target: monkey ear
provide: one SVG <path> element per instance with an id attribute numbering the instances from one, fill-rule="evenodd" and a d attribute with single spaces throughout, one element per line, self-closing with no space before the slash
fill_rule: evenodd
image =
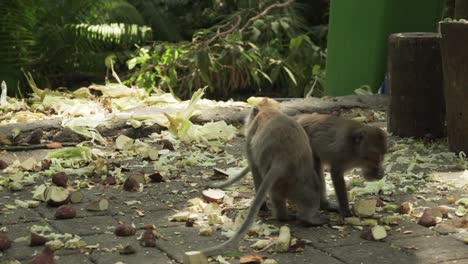
<path id="1" fill-rule="evenodd" d="M 352 134 L 352 138 L 354 143 L 358 144 L 361 143 L 361 142 L 364 137 L 366 133 L 366 131 L 364 130 L 359 129 L 359 130 L 354 131 Z"/>

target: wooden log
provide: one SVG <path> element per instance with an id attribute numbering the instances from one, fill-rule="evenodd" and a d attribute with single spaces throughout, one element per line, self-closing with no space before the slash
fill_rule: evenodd
<path id="1" fill-rule="evenodd" d="M 410 137 L 425 137 L 437 138 L 445 136 L 445 108 L 443 88 L 443 75 L 441 61 L 439 38 L 438 34 L 434 33 L 398 33 L 390 35 L 389 42 L 388 69 L 388 84 L 390 97 L 387 118 L 389 132 L 399 136 Z"/>
<path id="2" fill-rule="evenodd" d="M 468 48 L 468 22 L 440 22 L 441 44 L 441 50 L 443 65 L 443 71 L 445 83 L 445 98 L 447 109 L 447 131 L 449 147 L 451 151 L 458 152 L 463 151 L 468 155 Z"/>

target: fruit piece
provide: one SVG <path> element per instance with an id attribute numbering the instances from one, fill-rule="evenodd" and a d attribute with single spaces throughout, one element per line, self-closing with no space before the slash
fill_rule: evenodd
<path id="1" fill-rule="evenodd" d="M 190 252 L 185 252 L 183 258 L 183 263 L 186 264 L 208 264 L 208 260 L 206 256 L 202 253 L 199 251 L 188 251 Z"/>
<path id="2" fill-rule="evenodd" d="M 128 137 L 124 135 L 119 135 L 115 141 L 115 145 L 117 149 L 122 150 L 127 150 L 131 148 L 132 148 L 133 144 L 134 144 L 134 140 L 133 139 Z"/>
<path id="3" fill-rule="evenodd" d="M 49 142 L 51 143 L 47 143 L 46 146 L 49 149 L 58 149 L 63 147 L 61 143 L 57 142 Z"/>
<path id="4" fill-rule="evenodd" d="M 33 264 L 53 264 L 55 263 L 54 258 L 54 252 L 49 246 L 45 246 L 41 253 L 33 257 L 31 261 L 28 263 Z"/>
<path id="5" fill-rule="evenodd" d="M 33 170 L 33 169 L 35 166 L 37 161 L 36 160 L 34 157 L 31 157 L 21 163 L 21 166 L 24 170 L 29 171 Z"/>
<path id="6" fill-rule="evenodd" d="M 9 238 L 6 232 L 0 232 L 0 251 L 4 251 L 10 248 L 12 243 L 12 242 Z"/>
<path id="7" fill-rule="evenodd" d="M 51 165 L 51 161 L 47 159 L 45 159 L 41 161 L 41 169 L 42 171 L 47 170 L 49 169 Z"/>
<path id="8" fill-rule="evenodd" d="M 103 185 L 114 185 L 116 184 L 116 180 L 115 177 L 111 176 L 107 176 L 102 182 Z"/>
<path id="9" fill-rule="evenodd" d="M 158 140 L 156 143 L 156 144 L 161 145 L 163 149 L 167 149 L 173 151 L 175 150 L 174 146 L 173 146 L 172 142 L 166 139 L 161 139 L 163 140 Z"/>
<path id="10" fill-rule="evenodd" d="M 255 243 L 250 246 L 252 248 L 256 250 L 261 250 L 269 246 L 270 246 L 270 245 L 272 241 L 267 239 L 260 239 L 262 240 L 257 240 Z"/>
<path id="11" fill-rule="evenodd" d="M 0 170 L 3 170 L 7 168 L 8 166 L 7 162 L 3 160 L 0 160 Z"/>
<path id="12" fill-rule="evenodd" d="M 148 229 L 144 231 L 139 239 L 140 241 L 140 245 L 144 247 L 156 247 L 156 238 L 154 235 L 153 230 L 149 229 Z"/>
<path id="13" fill-rule="evenodd" d="M 103 198 L 101 199 L 99 199 L 92 202 L 86 207 L 86 210 L 91 211 L 104 211 L 108 209 L 109 203 L 107 199 Z"/>
<path id="14" fill-rule="evenodd" d="M 8 188 L 12 191 L 20 191 L 24 189 L 24 185 L 20 182 L 14 181 L 10 182 L 9 181 Z"/>
<path id="15" fill-rule="evenodd" d="M 404 202 L 400 204 L 397 210 L 398 213 L 401 214 L 409 214 L 411 213 L 413 208 L 413 204 L 410 202 Z"/>
<path id="16" fill-rule="evenodd" d="M 241 256 L 239 262 L 241 264 L 259 264 L 263 263 L 263 258 L 261 255 L 255 254 L 248 254 L 250 255 Z"/>
<path id="17" fill-rule="evenodd" d="M 128 224 L 121 223 L 117 225 L 114 231 L 114 234 L 117 236 L 131 236 L 135 235 L 136 231 L 136 229 Z"/>
<path id="18" fill-rule="evenodd" d="M 47 201 L 46 196 L 47 186 L 43 184 L 38 186 L 37 186 L 33 193 L 33 199 L 41 201 Z"/>
<path id="19" fill-rule="evenodd" d="M 76 217 L 76 210 L 72 207 L 68 205 L 63 205 L 59 207 L 58 207 L 55 213 L 55 218 L 58 219 L 70 219 Z"/>
<path id="20" fill-rule="evenodd" d="M 344 219 L 344 223 L 347 224 L 354 226 L 358 226 L 362 225 L 360 219 L 357 217 L 345 217 Z"/>
<path id="21" fill-rule="evenodd" d="M 225 192 L 221 190 L 217 189 L 207 189 L 209 190 L 204 190 L 202 193 L 203 197 L 207 202 L 220 203 L 222 202 L 225 195 Z"/>
<path id="22" fill-rule="evenodd" d="M 150 178 L 151 182 L 159 183 L 164 182 L 165 182 L 164 178 L 162 176 L 159 172 L 155 172 L 157 173 L 150 174 L 148 177 Z"/>
<path id="23" fill-rule="evenodd" d="M 368 199 L 366 200 L 356 200 L 353 206 L 353 209 L 356 216 L 361 217 L 370 217 L 375 213 L 376 205 L 376 200 L 374 199 Z"/>
<path id="24" fill-rule="evenodd" d="M 432 215 L 432 211 L 430 208 L 426 208 L 423 214 L 419 220 L 418 223 L 420 225 L 427 227 L 435 226 L 437 223 L 437 218 Z"/>
<path id="25" fill-rule="evenodd" d="M 145 184 L 146 182 L 146 180 L 143 172 L 138 171 L 133 173 L 128 177 L 131 177 L 135 179 L 136 180 L 138 184 Z"/>
<path id="26" fill-rule="evenodd" d="M 138 189 L 140 186 L 136 179 L 134 177 L 130 176 L 125 180 L 125 181 L 123 185 L 123 189 L 126 191 L 133 191 L 138 190 Z"/>
<path id="27" fill-rule="evenodd" d="M 204 226 L 206 227 L 202 227 L 199 231 L 199 235 L 204 236 L 211 236 L 213 233 L 213 229 L 209 226 Z"/>
<path id="28" fill-rule="evenodd" d="M 438 210 L 439 210 L 442 216 L 442 218 L 448 218 L 449 214 L 447 210 L 447 208 L 439 206 L 437 209 Z"/>
<path id="29" fill-rule="evenodd" d="M 40 246 L 44 245 L 47 241 L 47 238 L 38 234 L 34 232 L 31 232 L 30 235 L 29 242 L 29 246 L 33 247 L 36 246 Z"/>
<path id="30" fill-rule="evenodd" d="M 72 191 L 69 196 L 70 202 L 74 204 L 81 203 L 84 197 L 83 193 L 81 191 L 77 190 L 76 191 Z"/>
<path id="31" fill-rule="evenodd" d="M 289 248 L 291 237 L 290 231 L 289 227 L 285 226 L 281 226 L 278 238 L 275 244 L 275 251 L 278 252 L 286 252 L 290 249 Z"/>
<path id="32" fill-rule="evenodd" d="M 54 186 L 50 186 L 46 189 L 45 194 L 45 198 L 48 204 L 52 206 L 58 206 L 66 204 L 69 202 L 69 191 L 63 188 L 63 187 Z"/>
<path id="33" fill-rule="evenodd" d="M 388 236 L 387 235 L 386 229 L 383 226 L 377 225 L 371 228 L 372 237 L 373 235 L 374 240 L 379 240 L 383 239 Z"/>
<path id="34" fill-rule="evenodd" d="M 67 186 L 68 177 L 65 172 L 57 172 L 59 173 L 55 173 L 52 177 L 52 184 L 53 182 L 56 186 L 65 187 Z"/>

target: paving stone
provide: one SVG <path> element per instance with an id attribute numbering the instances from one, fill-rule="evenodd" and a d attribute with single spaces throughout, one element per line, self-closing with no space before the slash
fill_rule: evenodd
<path id="1" fill-rule="evenodd" d="M 59 231 L 62 233 L 68 233 L 81 236 L 87 236 L 97 234 L 101 234 L 105 232 L 111 232 L 113 231 L 112 227 L 116 225 L 116 221 L 110 216 L 89 216 L 91 217 L 78 218 L 63 220 L 55 220 L 51 221 L 51 225 L 55 227 Z"/>
<path id="2" fill-rule="evenodd" d="M 170 257 L 180 262 L 182 262 L 184 252 L 198 250 L 217 245 L 225 241 L 225 237 L 221 236 L 219 231 L 216 231 L 213 236 L 207 237 L 198 235 L 198 228 L 178 227 L 173 228 L 163 228 L 159 230 L 165 239 L 158 240 L 158 247 L 167 252 Z M 309 263 L 310 259 L 314 259 L 314 263 L 334 264 L 338 264 L 342 262 L 316 249 L 306 246 L 303 252 L 294 253 L 272 254 L 265 251 L 254 253 L 264 256 L 266 258 L 273 258 L 279 263 Z M 249 247 L 254 241 L 243 241 L 239 244 L 244 251 L 243 254 L 249 254 L 255 252 Z M 238 259 L 236 260 L 228 260 L 232 263 L 239 263 Z"/>
<path id="3" fill-rule="evenodd" d="M 157 241 L 158 248 L 159 248 L 168 254 L 171 258 L 176 260 L 182 263 L 184 252 L 203 249 L 203 248 L 217 245 L 226 240 L 220 234 L 220 232 L 217 232 L 212 236 L 207 237 L 198 235 L 199 228 L 195 227 L 172 227 L 168 228 L 162 228 L 159 230 L 164 238 Z"/>
<path id="4" fill-rule="evenodd" d="M 138 216 L 136 212 L 132 212 L 124 215 L 116 215 L 112 217 L 117 220 L 129 224 L 134 223 L 138 228 L 144 225 L 148 224 L 152 224 L 159 228 L 185 226 L 185 222 L 169 222 L 168 217 L 172 215 L 176 212 L 172 210 L 159 210 L 157 211 L 153 211 L 145 212 L 143 217 Z"/>
<path id="5" fill-rule="evenodd" d="M 0 214 L 0 225 L 13 225 L 21 223 L 37 222 L 42 220 L 43 218 L 36 210 L 32 209 L 18 208 L 19 209 L 9 210 L 5 214 Z"/>
<path id="6" fill-rule="evenodd" d="M 345 263 L 354 264 L 388 264 L 392 264 L 396 263 L 403 264 L 426 263 L 424 262 L 419 262 L 419 259 L 414 255 L 407 253 L 384 242 L 372 242 L 370 243 L 357 244 L 337 247 L 324 248 L 323 250 Z"/>
<path id="7" fill-rule="evenodd" d="M 7 251 L 5 252 L 6 256 L 15 258 L 19 260 L 28 260 L 32 258 L 34 256 L 38 254 L 43 250 L 43 246 L 33 247 L 28 246 L 26 243 L 22 242 L 23 243 L 14 243 L 11 248 Z M 61 249 L 55 252 L 55 256 L 66 256 L 76 254 L 80 253 L 79 252 L 79 251 L 75 249 Z M 83 263 L 87 263 L 89 262 L 85 262 Z"/>
<path id="8" fill-rule="evenodd" d="M 145 249 L 140 251 L 133 255 L 122 255 L 116 252 L 103 253 L 103 252 L 91 255 L 91 259 L 96 263 L 101 264 L 115 263 L 120 262 L 131 264 L 129 263 L 150 264 L 166 264 L 177 263 L 172 260 L 164 253 L 160 251 L 153 249 Z"/>
<path id="9" fill-rule="evenodd" d="M 111 213 L 109 210 L 103 211 L 90 211 L 86 210 L 86 205 L 87 207 L 88 203 L 81 203 L 79 204 L 69 204 L 69 206 L 73 207 L 76 211 L 76 218 L 80 218 L 98 216 L 111 215 Z M 45 205 L 42 205 L 35 210 L 38 210 L 43 217 L 43 218 L 51 220 L 55 220 L 55 214 L 58 207 L 54 207 Z"/>
<path id="10" fill-rule="evenodd" d="M 30 241 L 19 241 L 13 243 L 11 248 L 5 252 L 5 256 L 13 257 L 19 260 L 25 260 L 29 259 L 33 256 L 42 251 L 43 247 L 42 246 L 34 247 L 30 247 L 28 243 Z M 39 221 L 41 222 L 28 223 L 24 223 L 8 226 L 8 230 L 9 238 L 13 240 L 23 237 L 29 237 L 30 233 L 30 230 L 33 225 L 45 226 L 49 226 L 52 233 L 61 233 L 57 230 L 46 221 Z M 73 249 L 61 249 L 54 254 L 64 256 L 72 254 L 77 254 L 79 250 Z M 90 263 L 88 262 L 82 262 L 85 263 Z"/>
<path id="11" fill-rule="evenodd" d="M 157 211 L 164 209 L 171 209 L 174 202 L 186 204 L 187 199 L 183 197 L 179 197 L 176 202 L 173 195 L 166 194 L 162 196 L 159 195 L 157 196 L 148 191 L 144 191 L 143 193 L 135 192 L 137 193 L 129 192 L 121 192 L 115 193 L 115 197 L 113 197 L 110 208 L 113 214 L 130 213 L 135 213 L 135 210 L 142 210 L 146 212 Z M 127 204 L 130 202 L 132 204 Z"/>
<path id="12" fill-rule="evenodd" d="M 462 259 L 468 258 L 468 246 L 461 241 L 454 239 L 449 236 L 428 236 L 426 237 L 421 237 L 396 240 L 391 242 L 392 246 L 398 247 L 415 255 L 419 259 L 420 263 L 435 263 L 443 261 Z"/>
<path id="13" fill-rule="evenodd" d="M 60 263 L 81 264 L 91 264 L 93 263 L 89 257 L 83 254 L 73 254 L 71 255 L 63 255 L 57 256 L 55 257 L 56 263 Z"/>
<path id="14" fill-rule="evenodd" d="M 347 225 L 343 230 L 338 230 L 323 226 L 321 227 L 303 227 L 299 225 L 291 225 L 290 228 L 294 237 L 310 240 L 313 247 L 321 249 L 332 247 L 337 247 L 356 244 L 366 244 L 371 242 L 360 238 L 361 231 Z"/>
<path id="15" fill-rule="evenodd" d="M 135 236 L 125 237 L 118 237 L 113 234 L 106 234 L 83 237 L 84 242 L 85 241 L 90 245 L 94 245 L 99 244 L 99 249 L 91 252 L 90 257 L 95 263 L 115 263 L 119 261 L 126 263 L 174 263 L 165 253 L 157 248 L 149 248 L 141 247 L 137 239 L 142 231 L 138 231 Z M 119 254 L 118 249 L 127 245 L 130 245 L 138 251 L 134 254 L 128 255 L 123 255 Z"/>
<path id="16" fill-rule="evenodd" d="M 391 230 L 388 231 L 388 237 L 384 240 L 389 241 L 400 239 L 403 239 L 415 237 L 428 236 L 438 234 L 435 231 L 417 224 L 413 222 L 409 221 L 400 221 L 398 225 L 395 225 L 391 226 Z M 407 232 L 410 231 L 410 233 Z"/>

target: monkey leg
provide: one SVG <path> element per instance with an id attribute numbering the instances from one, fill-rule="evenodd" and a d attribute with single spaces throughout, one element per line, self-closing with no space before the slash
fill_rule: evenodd
<path id="1" fill-rule="evenodd" d="M 328 222 L 327 218 L 321 216 L 319 212 L 320 204 L 320 198 L 321 194 L 320 191 L 320 183 L 315 174 L 314 177 L 305 177 L 296 184 L 294 195 L 294 199 L 298 207 L 298 213 L 297 218 L 304 224 L 308 226 L 317 226 L 322 225 Z"/>
<path id="2" fill-rule="evenodd" d="M 314 169 L 319 179 L 320 187 L 320 209 L 328 211 L 339 212 L 339 208 L 338 205 L 329 202 L 327 198 L 326 189 L 326 185 L 322 164 L 320 159 L 315 154 L 314 159 Z"/>
<path id="3" fill-rule="evenodd" d="M 288 208 L 287 210 L 286 200 L 284 196 L 281 192 L 281 190 L 275 190 L 275 187 L 270 193 L 270 197 L 273 208 L 274 209 L 274 213 L 278 221 L 287 221 L 291 219 L 288 214 Z"/>
<path id="4" fill-rule="evenodd" d="M 332 164 L 331 171 L 331 176 L 335 191 L 337 198 L 338 201 L 340 214 L 344 217 L 348 217 L 353 215 L 352 214 L 349 208 L 349 204 L 347 194 L 346 186 L 343 173 L 341 170 L 335 168 L 337 167 Z"/>
<path id="5" fill-rule="evenodd" d="M 261 175 L 258 171 L 258 168 L 254 166 L 251 166 L 251 171 L 254 183 L 256 193 L 259 189 L 263 179 L 262 179 Z M 266 202 L 263 202 L 262 207 L 261 205 L 260 211 L 265 212 L 269 211 L 268 210 L 268 207 Z"/>

